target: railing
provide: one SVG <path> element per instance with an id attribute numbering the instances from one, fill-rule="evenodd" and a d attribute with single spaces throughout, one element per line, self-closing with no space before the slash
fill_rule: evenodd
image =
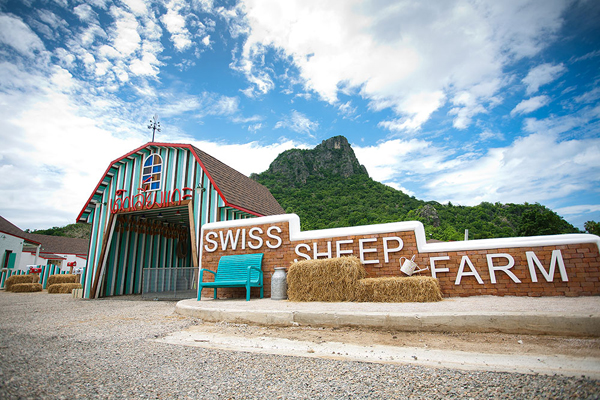
<path id="1" fill-rule="evenodd" d="M 184 267 L 174 268 L 143 268 L 143 274 L 142 299 L 167 300 L 173 300 L 189 298 L 195 298 L 197 294 L 197 273 L 198 269 L 193 267 Z"/>

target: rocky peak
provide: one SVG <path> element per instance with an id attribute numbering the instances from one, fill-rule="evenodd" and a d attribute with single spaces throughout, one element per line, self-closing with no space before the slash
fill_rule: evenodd
<path id="1" fill-rule="evenodd" d="M 266 173 L 284 175 L 293 184 L 304 184 L 309 176 L 316 176 L 320 178 L 335 175 L 347 178 L 353 175 L 362 174 L 369 176 L 365 167 L 359 163 L 350 145 L 345 137 L 341 136 L 336 136 L 324 141 L 313 149 L 309 150 L 293 149 L 281 153 L 271 164 Z"/>

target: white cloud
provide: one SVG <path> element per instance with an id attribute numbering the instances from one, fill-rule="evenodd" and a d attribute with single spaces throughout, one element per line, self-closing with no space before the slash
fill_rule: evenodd
<path id="1" fill-rule="evenodd" d="M 160 18 L 167 30 L 171 35 L 171 39 L 175 47 L 178 51 L 182 51 L 188 48 L 192 45 L 191 35 L 189 31 L 186 27 L 186 22 L 184 16 L 180 13 L 184 5 L 184 3 L 174 0 L 167 4 L 168 12 Z"/>
<path id="2" fill-rule="evenodd" d="M 0 108 L 0 117 L 5 123 L 5 128 L 0 133 L 0 171 L 0 185 L 2 192 L 0 199 L 0 208 L 5 216 L 24 228 L 38 228 L 63 225 L 74 222 L 76 216 L 110 161 L 125 153 L 143 142 L 127 117 L 121 119 L 113 107 L 110 114 L 106 116 L 99 104 L 85 105 L 84 99 L 73 94 L 81 88 L 67 71 L 57 68 L 49 80 L 22 72 L 19 79 L 36 84 L 36 94 L 28 89 L 5 90 L 0 93 L 0 103 L 8 105 Z M 39 202 L 32 198 L 33 193 L 36 199 L 44 198 Z M 28 88 L 29 84 L 23 84 L 23 88 Z"/>
<path id="3" fill-rule="evenodd" d="M 457 154 L 466 151 L 418 139 L 397 139 L 384 141 L 375 146 L 360 146 L 353 143 L 353 148 L 359 160 L 367 169 L 372 178 L 394 187 L 420 187 L 416 194 L 417 198 L 434 200 L 444 203 L 448 201 L 464 205 L 475 205 L 484 201 L 509 203 L 537 202 L 557 204 L 561 201 L 571 201 L 574 195 L 595 193 L 600 182 L 600 156 L 600 139 L 597 134 L 573 136 L 573 132 L 582 129 L 591 129 L 597 133 L 597 122 L 600 117 L 600 106 L 596 109 L 585 109 L 573 115 L 562 117 L 552 117 L 542 120 L 528 119 L 525 123 L 525 130 L 530 133 L 515 140 L 506 147 L 491 148 L 482 154 L 472 153 Z M 480 136 L 481 141 L 496 138 L 504 141 L 504 135 L 485 130 Z M 578 208 L 559 210 L 565 214 L 584 212 Z M 597 206 L 591 206 L 590 212 L 596 211 Z"/>
<path id="4" fill-rule="evenodd" d="M 0 41 L 6 45 L 10 46 L 22 54 L 28 56 L 33 57 L 35 51 L 44 50 L 44 45 L 37 35 L 22 21 L 18 18 L 8 15 L 0 15 Z"/>
<path id="5" fill-rule="evenodd" d="M 282 128 L 291 130 L 295 132 L 309 135 L 311 137 L 315 136 L 311 133 L 318 129 L 319 124 L 315 121 L 312 121 L 307 117 L 303 114 L 295 110 L 292 110 L 291 114 L 285 117 L 281 120 L 276 123 L 275 128 L 276 129 Z"/>
<path id="6" fill-rule="evenodd" d="M 430 142 L 413 138 L 409 140 L 397 139 L 380 142 L 375 146 L 360 146 L 353 143 L 352 147 L 358 159 L 366 168 L 370 176 L 377 181 L 384 182 L 389 185 L 394 185 L 402 186 L 405 179 L 410 180 L 412 176 L 427 175 L 451 168 L 457 161 L 444 161 L 455 152 L 438 148 Z"/>
<path id="7" fill-rule="evenodd" d="M 123 55 L 127 56 L 131 55 L 139 49 L 141 45 L 141 38 L 138 32 L 139 23 L 133 14 L 113 6 L 110 11 L 115 19 L 115 27 L 112 33 L 113 41 L 113 47 Z"/>
<path id="8" fill-rule="evenodd" d="M 147 15 L 148 12 L 146 4 L 143 0 L 123 0 L 123 1 L 131 11 L 133 13 L 138 16 L 143 16 Z"/>
<path id="9" fill-rule="evenodd" d="M 588 205 L 580 205 L 570 206 L 558 208 L 555 211 L 561 215 L 577 215 L 590 213 L 595 212 L 600 212 L 600 205 L 592 205 L 586 204 Z"/>
<path id="10" fill-rule="evenodd" d="M 244 119 L 239 116 L 239 98 L 220 95 L 216 93 L 205 92 L 197 96 L 171 93 L 165 96 L 167 103 L 161 107 L 161 115 L 170 116 L 177 116 L 189 112 L 194 112 L 197 117 L 202 118 L 209 116 L 232 117 L 233 122 L 242 123 L 256 121 L 256 118 Z"/>
<path id="11" fill-rule="evenodd" d="M 268 145 L 262 145 L 257 142 L 253 142 L 241 144 L 228 144 L 205 141 L 193 141 L 192 144 L 221 161 L 227 165 L 248 176 L 252 173 L 259 173 L 267 170 L 270 164 L 280 153 L 293 148 L 308 148 L 307 146 L 292 140 L 283 139 L 278 142 Z"/>
<path id="12" fill-rule="evenodd" d="M 252 124 L 248 126 L 248 131 L 252 132 L 256 132 L 258 131 L 262 128 L 263 124 L 261 123 L 255 123 L 257 124 Z"/>
<path id="13" fill-rule="evenodd" d="M 554 65 L 549 63 L 545 63 L 532 68 L 527 75 L 522 81 L 526 86 L 526 93 L 530 95 L 538 91 L 540 87 L 545 85 L 555 80 L 566 71 L 566 67 L 562 64 Z"/>
<path id="14" fill-rule="evenodd" d="M 74 7 L 73 11 L 76 16 L 82 21 L 87 22 L 94 20 L 96 20 L 97 17 L 92 7 L 88 4 L 82 4 L 75 7 Z"/>
<path id="15" fill-rule="evenodd" d="M 600 87 L 597 87 L 593 89 L 578 96 L 574 97 L 574 100 L 579 103 L 592 103 L 600 99 Z"/>
<path id="16" fill-rule="evenodd" d="M 560 141 L 557 136 L 546 133 L 535 133 L 517 140 L 507 147 L 491 149 L 482 157 L 465 162 L 458 168 L 440 175 L 426 184 L 430 196 L 441 201 L 450 201 L 465 205 L 474 205 L 484 201 L 494 201 L 521 203 L 526 202 L 545 202 L 570 196 L 582 190 L 589 190 L 599 183 L 600 177 L 593 173 L 600 167 L 600 160 L 596 156 L 600 151 L 600 139 L 589 139 Z"/>
<path id="17" fill-rule="evenodd" d="M 399 131 L 416 131 L 450 97 L 454 103 L 455 126 L 462 129 L 470 124 L 473 117 L 498 103 L 497 93 L 506 83 L 503 67 L 523 57 L 533 56 L 548 44 L 562 23 L 561 15 L 569 3 L 561 0 L 547 1 L 542 8 L 537 2 L 472 2 L 464 0 L 436 2 L 412 2 L 403 0 L 385 3 L 353 0 L 338 2 L 323 2 L 319 0 L 277 1 L 245 0 L 242 6 L 250 32 L 239 59 L 231 65 L 242 73 L 263 93 L 273 88 L 271 74 L 264 59 L 267 48 L 274 47 L 290 57 L 298 68 L 306 89 L 314 91 L 328 103 L 339 104 L 338 94 L 350 88 L 358 91 L 377 110 L 391 108 L 399 118 L 382 122 L 383 127 Z"/>
<path id="18" fill-rule="evenodd" d="M 505 137 L 503 133 L 499 132 L 492 132 L 488 130 L 484 130 L 486 131 L 481 132 L 479 136 L 479 140 L 485 141 L 493 139 L 500 140 L 505 140 Z"/>
<path id="19" fill-rule="evenodd" d="M 522 114 L 527 114 L 532 112 L 550 103 L 550 98 L 545 95 L 539 95 L 541 96 L 536 96 L 529 99 L 523 100 L 510 112 L 511 116 Z"/>

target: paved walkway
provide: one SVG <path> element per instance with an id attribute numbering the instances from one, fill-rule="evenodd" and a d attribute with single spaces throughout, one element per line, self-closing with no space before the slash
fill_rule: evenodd
<path id="1" fill-rule="evenodd" d="M 178 302 L 175 309 L 178 313 L 212 322 L 222 321 L 266 325 L 288 326 L 299 325 L 324 326 L 355 326 L 413 331 L 459 332 L 498 332 L 518 334 L 542 334 L 572 336 L 600 336 L 600 296 L 588 297 L 541 297 L 537 298 L 505 296 L 475 296 L 462 298 L 450 298 L 436 303 L 338 303 L 277 301 L 269 299 L 236 300 L 191 299 Z"/>

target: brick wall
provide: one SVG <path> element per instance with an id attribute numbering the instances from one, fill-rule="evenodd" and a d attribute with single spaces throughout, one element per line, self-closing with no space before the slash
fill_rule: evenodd
<path id="1" fill-rule="evenodd" d="M 234 225 L 240 221 L 210 224 L 203 227 L 203 245 L 201 267 L 216 270 L 220 256 L 234 254 L 263 253 L 264 289 L 265 298 L 270 296 L 271 277 L 275 267 L 288 267 L 295 259 L 304 260 L 297 252 L 315 258 L 315 251 L 318 258 L 336 257 L 339 249 L 342 255 L 350 254 L 362 257 L 369 277 L 406 276 L 400 271 L 401 257 L 411 258 L 415 254 L 415 262 L 422 268 L 430 265 L 434 256 L 435 275 L 439 280 L 443 295 L 448 297 L 480 295 L 549 296 L 575 296 L 600 295 L 600 256 L 597 243 L 592 242 L 596 237 L 589 235 L 570 235 L 564 244 L 546 245 L 543 240 L 531 241 L 520 238 L 486 241 L 453 242 L 450 247 L 445 243 L 425 245 L 424 233 L 420 229 L 382 232 L 388 226 L 392 229 L 403 225 L 391 224 L 362 227 L 366 233 L 357 234 L 357 228 L 348 228 L 349 236 L 344 229 L 330 231 L 337 236 L 326 237 L 328 231 L 313 231 L 315 239 L 310 237 L 312 232 L 304 232 L 300 235 L 295 219 L 279 221 L 267 216 L 269 222 L 260 224 L 263 219 L 246 220 L 245 225 Z M 555 267 L 552 281 L 548 282 L 533 260 L 528 262 L 527 252 L 531 252 L 547 272 L 554 257 Z M 244 298 L 245 288 L 219 288 L 218 297 Z M 563 260 L 567 281 L 562 280 L 559 258 Z M 202 296 L 213 296 L 213 289 L 204 289 Z M 259 288 L 252 288 L 251 297 L 259 297 Z M 502 268 L 511 262 L 511 256 L 515 264 L 505 272 Z M 269 229 L 271 234 L 281 239 L 281 244 L 275 248 L 268 247 L 279 245 L 279 240 L 266 234 Z M 563 236 L 559 235 L 547 242 L 560 242 Z M 475 249 L 482 242 L 486 242 L 487 249 Z M 529 264 L 533 265 L 537 282 L 533 278 Z M 379 233 L 368 233 L 371 227 L 376 227 Z M 419 273 L 432 276 L 431 266 L 429 270 Z M 488 247 L 488 243 L 502 243 L 497 247 Z M 237 236 L 235 251 L 231 241 Z M 223 251 L 223 239 L 228 239 L 226 247 Z M 393 238 L 401 238 L 402 248 L 398 250 L 400 242 Z M 250 246 L 258 247 L 262 239 L 262 247 L 253 250 Z M 211 280 L 213 275 L 207 274 L 205 281 Z M 384 261 L 387 248 L 388 262 Z M 459 250 L 462 244 L 468 250 Z M 254 239 L 249 235 L 252 228 Z M 529 244 L 521 247 L 520 242 Z M 422 244 L 418 252 L 418 242 Z"/>

